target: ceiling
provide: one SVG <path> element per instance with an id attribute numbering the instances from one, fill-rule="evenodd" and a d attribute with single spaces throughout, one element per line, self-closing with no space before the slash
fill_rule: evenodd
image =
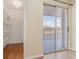
<path id="1" fill-rule="evenodd" d="M 4 6 L 4 8 L 11 9 L 23 9 L 24 7 L 23 0 L 3 0 Z"/>
<path id="2" fill-rule="evenodd" d="M 9 17 L 11 20 L 17 20 L 20 21 L 20 20 L 23 20 L 23 17 L 24 17 L 24 4 L 23 4 L 23 0 L 3 0 L 3 4 L 5 5 L 3 7 L 4 10 L 3 11 L 4 11 L 4 15 L 3 16 L 4 16 L 4 20 L 7 20 L 5 19 L 6 17 Z M 5 13 L 5 12 L 7 12 Z M 7 14 L 6 14 L 7 13 Z M 8 15 L 8 16 L 7 16 Z"/>

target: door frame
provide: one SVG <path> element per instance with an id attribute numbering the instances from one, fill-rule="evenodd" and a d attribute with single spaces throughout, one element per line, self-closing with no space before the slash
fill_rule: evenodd
<path id="1" fill-rule="evenodd" d="M 45 54 L 44 51 L 44 46 L 43 49 L 43 54 L 46 55 L 53 53 L 62 51 L 67 50 L 68 50 L 69 46 L 68 48 L 69 44 L 68 46 L 69 42 L 69 20 L 68 22 L 69 18 L 69 15 L 68 17 L 69 13 L 69 8 L 64 7 L 60 6 L 57 6 L 49 4 L 44 3 L 43 6 L 45 6 L 56 7 L 54 8 L 58 7 L 67 9 L 67 48 L 63 50 L 57 51 L 55 50 L 54 52 L 48 53 Z M 55 29 L 55 33 L 54 35 L 57 36 L 55 34 L 56 34 L 56 30 Z M 43 40 L 44 38 L 44 31 L 43 33 Z M 55 20 L 55 24 L 56 26 L 56 22 Z M 63 19 L 62 18 L 62 20 L 63 20 Z M 62 33 L 63 33 L 63 32 L 62 31 Z M 56 38 L 57 37 L 55 37 L 55 38 Z M 55 41 L 56 41 L 56 40 L 55 39 Z M 44 44 L 43 43 L 43 45 L 44 45 Z M 56 47 L 56 44 L 55 45 Z M 55 49 L 56 49 L 56 48 L 55 47 Z"/>

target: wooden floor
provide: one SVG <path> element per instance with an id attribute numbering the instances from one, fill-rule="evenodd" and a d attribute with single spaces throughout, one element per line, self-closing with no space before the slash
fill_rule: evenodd
<path id="1" fill-rule="evenodd" d="M 11 45 L 7 45 L 4 49 L 4 54 L 3 58 L 6 59 L 24 59 L 23 45 L 24 44 L 9 44 Z M 57 52 L 46 55 L 42 57 L 34 58 L 35 59 L 76 59 L 76 55 L 75 52 L 68 50 L 65 51 Z"/>
<path id="2" fill-rule="evenodd" d="M 24 54 L 23 51 L 23 44 L 11 44 L 9 45 L 8 45 L 5 47 L 3 53 L 4 51 L 3 58 L 4 59 L 23 59 L 24 56 L 22 55 Z"/>

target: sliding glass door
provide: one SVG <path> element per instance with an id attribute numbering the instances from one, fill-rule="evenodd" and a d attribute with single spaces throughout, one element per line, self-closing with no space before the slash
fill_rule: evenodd
<path id="1" fill-rule="evenodd" d="M 56 51 L 62 50 L 62 40 L 63 42 L 62 37 L 62 28 L 63 30 L 62 25 L 62 8 L 56 7 L 56 20 L 55 18 L 56 22 L 56 35 L 55 33 L 56 39 L 55 38 L 56 42 Z"/>
<path id="2" fill-rule="evenodd" d="M 56 20 L 55 22 L 56 17 L 54 16 L 55 14 L 55 7 L 45 6 L 44 5 L 44 10 L 43 23 L 43 38 L 44 42 L 43 40 L 44 44 L 44 52 L 45 54 L 50 53 L 56 50 L 56 46 L 55 37 L 55 33 L 56 29 L 55 31 L 56 23 L 55 24 Z M 53 14 L 52 12 L 53 10 Z"/>
<path id="3" fill-rule="evenodd" d="M 43 23 L 43 43 L 44 47 L 43 45 L 44 49 L 44 52 L 45 54 L 50 53 L 57 51 L 59 51 L 67 48 L 67 9 L 59 8 L 61 7 L 55 7 L 46 5 L 44 6 L 44 10 Z"/>
<path id="4" fill-rule="evenodd" d="M 55 43 L 56 45 L 55 40 L 55 17 L 53 16 L 44 16 L 44 26 L 43 30 L 44 40 L 44 52 L 46 53 L 50 52 L 49 53 L 52 51 L 55 51 L 55 49 L 56 51 L 55 46 L 56 48 Z"/>

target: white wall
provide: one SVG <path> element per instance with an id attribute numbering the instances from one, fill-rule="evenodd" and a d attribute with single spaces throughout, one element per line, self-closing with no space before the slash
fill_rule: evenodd
<path id="1" fill-rule="evenodd" d="M 11 31 L 9 32 L 11 33 L 7 32 L 8 34 L 7 33 L 8 37 L 11 37 L 9 38 L 8 39 L 8 44 L 19 43 L 23 43 L 24 39 L 24 32 L 23 34 L 24 24 L 23 26 L 24 22 L 24 18 L 23 20 L 24 15 L 24 11 L 23 10 L 11 9 L 6 9 L 7 13 L 5 16 L 5 11 L 4 14 L 4 22 L 7 22 L 5 23 L 10 24 L 8 25 L 4 24 L 4 32 L 5 32 L 8 30 L 9 31 Z M 8 18 L 6 18 L 6 16 L 8 17 L 11 18 L 7 21 Z M 4 34 L 5 35 L 7 34 L 4 33 Z M 4 39 L 7 40 L 7 38 Z M 7 15 L 8 13 L 8 16 Z M 4 42 L 4 44 L 5 44 L 5 43 Z"/>
<path id="2" fill-rule="evenodd" d="M 3 44 L 4 42 L 3 47 L 5 47 L 9 42 L 9 41 L 11 34 L 10 35 L 11 30 L 8 28 L 10 28 L 10 24 L 6 22 L 8 21 L 8 15 L 6 10 L 4 8 L 3 11 L 4 12 L 3 15 L 3 35 L 4 33 L 3 38 Z"/>
<path id="3" fill-rule="evenodd" d="M 76 51 L 76 4 L 74 0 L 74 3 L 72 7 L 71 8 L 71 49 L 75 51 Z"/>
<path id="4" fill-rule="evenodd" d="M 12 31 L 11 34 L 12 32 L 11 39 L 9 41 L 10 44 L 15 43 L 23 43 L 24 39 L 24 32 L 23 34 L 24 24 L 23 26 L 24 22 L 23 16 L 25 15 L 23 15 L 24 11 L 22 10 L 10 9 L 8 9 L 8 13 L 10 16 L 12 20 L 11 25 L 12 23 L 12 29 L 11 27 Z"/>
<path id="5" fill-rule="evenodd" d="M 24 14 L 23 16 L 24 13 L 23 12 L 25 11 L 21 10 L 9 9 L 5 9 L 4 7 L 4 12 L 3 16 L 4 20 L 3 19 L 4 23 L 3 22 L 4 26 L 3 28 L 5 29 L 3 30 L 4 36 L 4 41 L 3 39 L 4 45 L 3 43 L 4 47 L 8 44 L 12 44 L 15 43 L 13 44 L 18 43 L 23 43 L 24 39 L 24 32 L 23 34 L 24 25 L 22 24 L 24 24 L 23 20 L 24 22 L 23 18 Z"/>
<path id="6" fill-rule="evenodd" d="M 24 53 L 25 57 L 24 55 L 25 59 L 33 59 L 33 57 L 39 57 L 43 55 L 43 27 L 42 23 L 43 19 L 43 0 L 25 0 L 25 16 L 24 23 L 25 21 L 24 26 L 25 26 L 24 35 Z"/>

